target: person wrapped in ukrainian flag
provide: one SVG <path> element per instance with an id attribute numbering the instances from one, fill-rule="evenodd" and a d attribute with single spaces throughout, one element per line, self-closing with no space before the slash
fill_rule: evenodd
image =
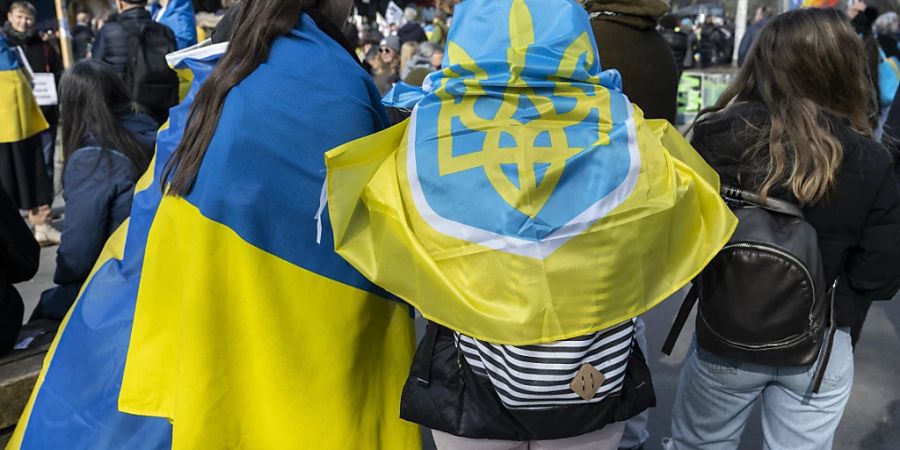
<path id="1" fill-rule="evenodd" d="M 718 176 L 667 121 L 645 121 L 641 111 L 624 96 L 618 72 L 602 71 L 586 10 L 573 0 L 467 0 L 457 6 L 441 71 L 430 73 L 421 89 L 399 85 L 385 97 L 387 104 L 412 110 L 408 122 L 327 152 L 329 204 L 337 252 L 371 280 L 414 305 L 430 321 L 403 392 L 402 417 L 432 429 L 438 449 L 523 448 L 523 442 L 539 441 L 541 448 L 616 449 L 626 421 L 655 403 L 648 368 L 634 339 L 634 319 L 680 289 L 701 271 L 728 240 L 737 222 L 720 197 Z"/>
<path id="2" fill-rule="evenodd" d="M 181 61 L 178 66 L 192 69 L 195 82 L 185 102 L 172 110 L 168 127 L 160 132 L 154 162 L 136 187 L 131 217 L 111 238 L 59 332 L 8 449 L 281 449 L 420 448 L 418 427 L 399 418 L 400 393 L 415 345 L 410 307 L 389 297 L 334 253 L 323 188 L 325 180 L 324 151 L 384 128 L 388 123 L 376 88 L 337 27 L 349 14 L 352 0 L 243 0 L 225 54 Z"/>

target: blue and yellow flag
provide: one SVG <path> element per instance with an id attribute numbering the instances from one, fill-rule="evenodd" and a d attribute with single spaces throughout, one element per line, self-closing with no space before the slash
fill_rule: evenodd
<path id="1" fill-rule="evenodd" d="M 17 56 L 14 50 L 10 48 L 2 33 L 0 33 L 0 143 L 17 142 L 32 136 L 48 128 L 48 124 L 42 114 L 36 102 L 29 83 L 22 70 Z"/>
<path id="2" fill-rule="evenodd" d="M 171 111 L 169 129 L 159 133 L 157 158 L 138 188 L 129 225 L 115 235 L 67 320 L 10 449 L 221 449 L 366 448 L 407 449 L 420 447 L 418 427 L 399 419 L 400 394 L 414 352 L 414 329 L 408 306 L 392 300 L 335 254 L 322 191 L 325 179 L 324 151 L 383 128 L 387 122 L 374 84 L 352 56 L 304 15 L 291 33 L 274 41 L 268 59 L 229 93 L 191 195 L 185 198 L 160 195 L 160 171 L 182 136 L 188 108 L 184 103 Z M 195 70 L 195 84 L 189 99 L 206 74 Z"/>
<path id="3" fill-rule="evenodd" d="M 392 104 L 412 108 L 410 121 L 327 153 L 328 189 L 337 252 L 373 281 L 413 304 L 429 319 L 484 341 L 521 345 L 572 338 L 612 326 L 643 313 L 688 283 L 714 256 L 732 233 L 737 221 L 720 198 L 718 176 L 666 121 L 644 121 L 641 111 L 623 95 L 617 71 L 602 72 L 594 38 L 584 7 L 571 0 L 468 0 L 457 7 L 442 70 L 429 75 L 421 92 L 403 85 L 385 98 Z"/>
<path id="4" fill-rule="evenodd" d="M 198 43 L 195 14 L 192 2 L 191 0 L 168 0 L 167 4 L 163 7 L 158 3 L 154 5 L 151 13 L 155 21 L 169 27 L 173 32 L 175 36 L 178 49 L 183 49 L 189 47 Z"/>

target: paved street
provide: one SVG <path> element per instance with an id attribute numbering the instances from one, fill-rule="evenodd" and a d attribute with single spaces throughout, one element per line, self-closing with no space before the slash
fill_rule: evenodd
<path id="1" fill-rule="evenodd" d="M 838 450 L 897 450 L 900 446 L 900 369 L 900 299 L 893 301 L 878 303 L 872 309 L 861 341 L 857 350 L 855 380 L 851 399 L 837 434 L 834 448 Z M 645 316 L 648 333 L 650 361 L 659 404 L 651 413 L 650 426 L 651 438 L 646 450 L 660 449 L 659 440 L 668 434 L 668 424 L 681 364 L 688 344 L 691 329 L 684 331 L 672 357 L 664 357 L 659 350 L 680 302 L 681 294 L 666 302 Z M 17 286 L 27 303 L 26 317 L 31 313 L 42 290 L 51 286 L 56 247 L 42 249 L 42 268 L 35 279 Z M 757 418 L 746 428 L 742 449 L 761 449 L 761 431 Z M 431 443 L 427 442 L 426 448 L 433 448 Z"/>

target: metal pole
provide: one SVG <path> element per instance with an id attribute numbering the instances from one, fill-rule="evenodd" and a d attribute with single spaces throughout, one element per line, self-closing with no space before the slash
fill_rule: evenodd
<path id="1" fill-rule="evenodd" d="M 71 49 L 70 36 L 68 22 L 66 0 L 55 0 L 56 12 L 59 25 L 60 44 L 64 67 L 67 69 L 73 64 L 73 58 Z"/>
<path id="2" fill-rule="evenodd" d="M 748 0 L 738 0 L 735 21 L 736 28 L 735 29 L 735 43 L 733 51 L 733 56 L 732 60 L 737 64 L 740 44 L 746 32 L 748 17 Z"/>

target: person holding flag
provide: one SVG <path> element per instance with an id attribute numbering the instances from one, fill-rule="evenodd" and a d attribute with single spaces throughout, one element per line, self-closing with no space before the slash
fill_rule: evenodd
<path id="1" fill-rule="evenodd" d="M 689 283 L 726 243 L 738 222 L 719 195 L 719 178 L 669 122 L 644 120 L 642 111 L 622 93 L 619 73 L 602 69 L 585 7 L 572 0 L 469 0 L 457 6 L 442 69 L 427 76 L 422 89 L 401 84 L 385 97 L 388 104 L 412 111 L 408 122 L 327 152 L 329 206 L 337 252 L 372 281 L 414 305 L 430 322 L 403 391 L 401 417 L 432 429 L 438 449 L 511 449 L 515 448 L 616 449 L 622 435 L 623 423 L 655 403 L 649 371 L 634 337 L 634 319 Z"/>
<path id="2" fill-rule="evenodd" d="M 356 448 L 419 449 L 419 427 L 399 419 L 400 392 L 414 349 L 414 328 L 409 308 L 372 284 L 334 253 L 330 225 L 324 203 L 324 151 L 386 127 L 387 118 L 374 85 L 336 26 L 345 20 L 353 3 L 349 0 L 244 0 L 235 20 L 226 52 L 218 59 L 222 46 L 197 50 L 206 57 L 182 62 L 194 70 L 194 85 L 185 102 L 172 110 L 168 128 L 159 133 L 156 157 L 136 187 L 130 218 L 113 234 L 60 331 L 8 449 L 205 449 Z"/>

